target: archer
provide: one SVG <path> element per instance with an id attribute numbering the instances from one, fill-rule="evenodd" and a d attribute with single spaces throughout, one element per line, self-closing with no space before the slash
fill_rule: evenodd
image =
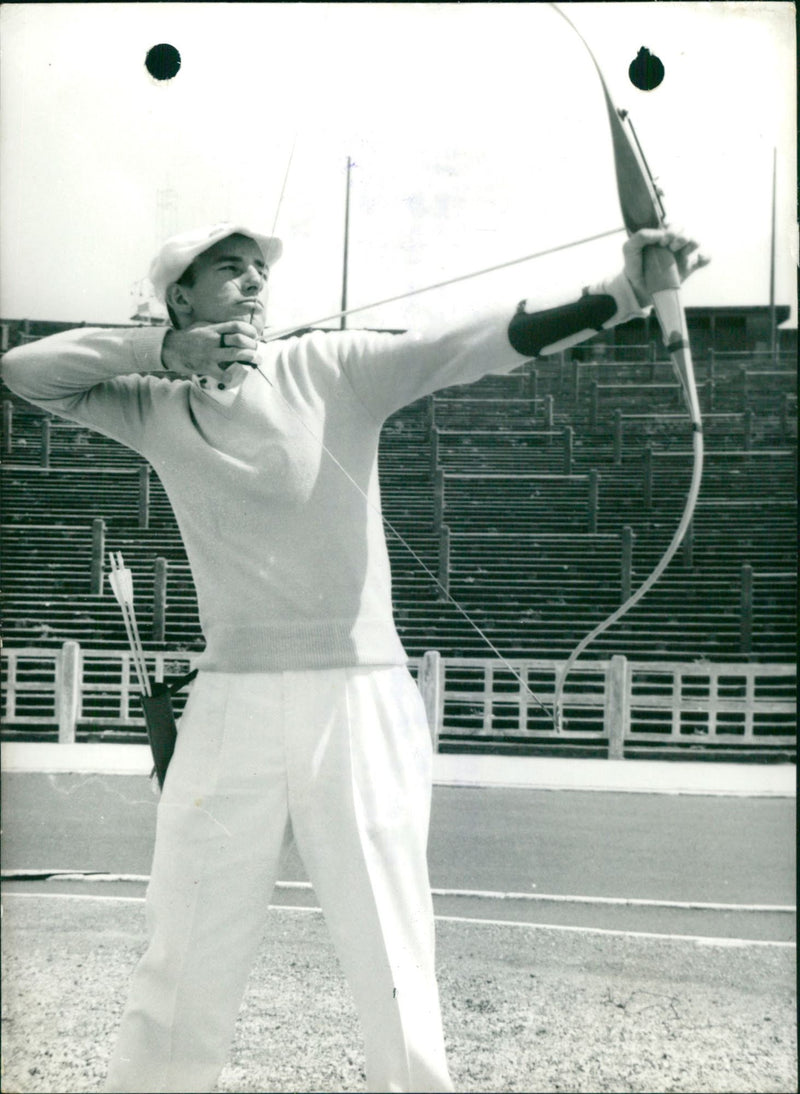
<path id="1" fill-rule="evenodd" d="M 645 312 L 649 304 L 642 259 L 645 247 L 667 248 L 675 255 L 681 279 L 704 263 L 693 241 L 657 228 L 634 233 L 624 246 L 624 272 L 580 294 L 568 288 L 550 303 L 538 298 L 454 326 L 395 335 L 363 331 L 325 332 L 264 342 L 267 284 L 282 249 L 281 241 L 241 225 L 221 224 L 167 240 L 152 264 L 151 280 L 171 314 L 169 328 L 76 329 L 11 350 L 3 363 L 9 388 L 39 406 L 105 434 L 140 453 L 159 473 L 176 515 L 195 581 L 205 642 L 159 805 L 154 857 L 147 897 L 149 944 L 135 974 L 105 1090 L 115 1092 L 210 1091 L 223 1066 L 284 848 L 292 835 L 323 909 L 361 1017 L 370 1091 L 450 1091 L 434 965 L 434 924 L 426 857 L 432 770 L 431 741 L 424 708 L 393 621 L 389 561 L 381 519 L 377 455 L 381 427 L 392 412 L 438 389 L 511 370 L 531 357 L 553 353 Z"/>

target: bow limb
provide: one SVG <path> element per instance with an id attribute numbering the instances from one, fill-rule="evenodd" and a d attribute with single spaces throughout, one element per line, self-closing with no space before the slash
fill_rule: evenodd
<path id="1" fill-rule="evenodd" d="M 637 590 L 607 618 L 582 639 L 570 655 L 557 679 L 554 698 L 554 719 L 557 731 L 563 727 L 563 693 L 568 674 L 584 650 L 602 633 L 625 615 L 658 581 L 675 555 L 691 524 L 701 485 L 703 461 L 702 419 L 694 374 L 685 315 L 680 297 L 680 278 L 675 257 L 665 246 L 646 247 L 642 255 L 646 287 L 651 295 L 665 345 L 672 359 L 674 370 L 683 390 L 693 428 L 693 471 L 687 498 L 679 524 L 667 548 L 654 569 Z M 664 228 L 665 216 L 660 197 L 640 150 L 635 147 L 622 123 L 622 115 L 615 107 L 599 64 L 586 41 L 568 17 L 556 5 L 551 5 L 580 38 L 590 56 L 600 80 L 611 130 L 618 195 L 624 221 L 630 235 L 644 228 Z"/>

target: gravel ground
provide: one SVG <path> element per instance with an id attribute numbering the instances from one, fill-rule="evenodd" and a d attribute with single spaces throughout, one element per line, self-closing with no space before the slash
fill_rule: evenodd
<path id="1" fill-rule="evenodd" d="M 795 951 L 791 948 L 725 946 L 443 921 L 436 926 L 444 1023 L 453 1078 L 458 1091 L 583 1092 L 710 1092 L 751 1094 L 796 1091 Z M 144 943 L 142 903 L 11 897 L 6 902 L 3 935 L 3 1090 L 6 1094 L 92 1092 L 100 1089 L 131 969 Z M 230 1058 L 218 1088 L 223 1092 L 364 1091 L 363 1059 L 356 1015 L 320 915 L 288 911 L 270 912 L 266 937 L 243 1005 Z"/>

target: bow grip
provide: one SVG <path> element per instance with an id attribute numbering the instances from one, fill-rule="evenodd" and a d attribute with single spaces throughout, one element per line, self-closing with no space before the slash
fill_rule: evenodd
<path id="1" fill-rule="evenodd" d="M 642 253 L 643 267 L 646 287 L 650 294 L 669 289 L 679 289 L 681 284 L 676 260 L 674 254 L 667 247 L 652 245 L 645 248 Z"/>

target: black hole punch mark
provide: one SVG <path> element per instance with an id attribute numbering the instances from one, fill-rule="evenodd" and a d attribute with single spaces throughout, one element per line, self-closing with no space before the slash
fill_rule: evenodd
<path id="1" fill-rule="evenodd" d="M 639 51 L 636 58 L 630 65 L 628 71 L 630 80 L 639 90 L 650 91 L 658 87 L 664 79 L 665 71 L 664 66 L 660 59 L 643 46 Z"/>
<path id="2" fill-rule="evenodd" d="M 177 74 L 181 65 L 181 57 L 179 51 L 169 43 L 161 43 L 152 47 L 146 55 L 145 64 L 148 72 L 156 79 L 162 81 L 174 78 Z"/>

